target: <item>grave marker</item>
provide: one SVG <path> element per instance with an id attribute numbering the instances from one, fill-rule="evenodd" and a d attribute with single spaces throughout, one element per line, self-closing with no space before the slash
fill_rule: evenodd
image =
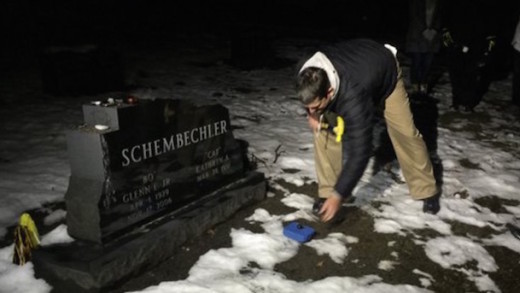
<path id="1" fill-rule="evenodd" d="M 244 205 L 263 199 L 267 190 L 263 174 L 250 170 L 247 158 L 247 143 L 234 138 L 231 129 L 228 110 L 221 105 L 195 105 L 185 100 L 152 99 L 130 104 L 121 101 L 97 102 L 83 106 L 84 124 L 67 133 L 67 141 L 71 171 L 69 186 L 65 196 L 67 211 L 67 225 L 69 234 L 77 240 L 72 243 L 39 249 L 34 256 L 35 271 L 54 285 L 63 289 L 90 292 L 96 292 L 145 267 L 149 267 L 162 261 L 187 239 L 201 234 L 215 224 L 224 220 Z"/>

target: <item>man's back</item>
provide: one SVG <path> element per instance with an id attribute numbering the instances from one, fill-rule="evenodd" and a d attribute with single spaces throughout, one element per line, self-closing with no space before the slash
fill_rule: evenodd
<path id="1" fill-rule="evenodd" d="M 372 40 L 364 39 L 354 39 L 338 44 L 333 47 L 328 47 L 323 49 L 324 54 L 328 56 L 337 71 L 341 81 L 341 85 L 338 94 L 339 98 L 358 98 L 362 95 L 369 96 L 377 104 L 381 98 L 386 98 L 394 88 L 397 78 L 397 70 L 396 61 L 392 53 L 381 44 Z"/>

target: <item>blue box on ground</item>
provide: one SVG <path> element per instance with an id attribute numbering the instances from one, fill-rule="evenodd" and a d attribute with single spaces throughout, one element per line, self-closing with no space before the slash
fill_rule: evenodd
<path id="1" fill-rule="evenodd" d="M 309 226 L 303 225 L 297 222 L 292 222 L 285 226 L 283 230 L 283 234 L 287 237 L 302 243 L 309 241 L 315 233 L 315 230 Z"/>

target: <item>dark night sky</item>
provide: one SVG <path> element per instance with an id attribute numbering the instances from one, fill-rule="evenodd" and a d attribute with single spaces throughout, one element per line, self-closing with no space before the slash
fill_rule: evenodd
<path id="1" fill-rule="evenodd" d="M 120 88 L 120 78 L 114 79 L 125 66 L 125 47 L 139 48 L 141 52 L 163 46 L 174 46 L 187 37 L 206 39 L 208 35 L 215 36 L 223 40 L 219 45 L 231 47 L 231 63 L 244 69 L 273 62 L 269 45 L 271 40 L 292 37 L 309 37 L 332 40 L 348 37 L 370 37 L 394 41 L 404 38 L 407 25 L 407 0 L 352 0 L 348 1 L 334 0 L 261 0 L 255 1 L 233 0 L 145 1 L 33 1 L 22 0 L 18 1 L 0 1 L 0 13 L 2 44 L 0 48 L 0 78 L 18 75 L 21 69 L 36 69 L 40 71 L 45 91 L 55 94 L 83 93 L 79 90 L 48 88 L 64 78 L 72 78 L 68 73 L 66 77 L 58 77 L 58 73 L 72 71 L 95 77 L 94 81 L 82 77 L 82 84 L 89 84 L 88 89 L 94 91 L 108 90 L 104 86 L 96 89 L 93 84 L 112 81 Z M 93 45 L 100 49 L 85 57 L 74 56 L 68 53 L 63 56 L 49 52 L 48 48 L 55 47 L 79 48 L 85 45 Z M 101 65 L 106 76 L 97 74 Z M 253 44 L 255 53 L 251 53 L 249 44 Z M 72 82 L 73 87 L 82 88 Z M 247 50 L 243 52 L 244 43 Z"/>
<path id="2" fill-rule="evenodd" d="M 0 62 L 12 65 L 18 57 L 29 54 L 36 55 L 48 46 L 70 46 L 88 44 L 94 44 L 104 46 L 127 44 L 139 46 L 153 46 L 158 42 L 173 42 L 178 34 L 189 34 L 196 38 L 200 34 L 214 34 L 222 38 L 231 39 L 241 34 L 264 34 L 271 38 L 298 37 L 333 38 L 368 37 L 395 44 L 399 46 L 404 40 L 407 28 L 407 0 L 262 0 L 254 1 L 234 0 L 144 1 L 30 1 L 1 1 L 0 6 L 0 13 L 2 44 Z M 508 17 L 509 9 L 503 9 L 503 19 L 511 19 L 515 22 L 518 16 Z M 514 23 L 507 26 L 512 30 Z"/>
<path id="3" fill-rule="evenodd" d="M 115 2 L 109 1 L 41 1 L 37 2 L 21 1 L 4 1 L 0 6 L 4 39 L 9 47 L 39 47 L 51 45 L 92 42 L 99 43 L 132 39 L 143 42 L 147 40 L 172 37 L 177 33 L 217 33 L 225 36 L 253 29 L 277 34 L 281 36 L 294 35 L 298 36 L 313 35 L 322 35 L 351 36 L 356 35 L 375 36 L 404 33 L 406 26 L 406 0 L 373 1 L 368 0 L 344 1 L 336 0 L 314 1 L 305 0 L 295 1 L 277 1 L 273 0 L 255 1 L 223 0 L 206 1 L 200 0 L 191 0 L 184 3 L 177 1 L 119 1 Z"/>

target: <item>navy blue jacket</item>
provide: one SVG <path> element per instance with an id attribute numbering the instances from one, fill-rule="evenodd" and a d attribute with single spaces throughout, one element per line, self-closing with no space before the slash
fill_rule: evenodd
<path id="1" fill-rule="evenodd" d="M 320 51 L 326 55 L 338 73 L 340 81 L 339 90 L 327 109 L 342 116 L 345 123 L 345 131 L 342 142 L 343 154 L 343 168 L 334 189 L 343 197 L 349 197 L 363 173 L 372 154 L 372 141 L 374 121 L 373 116 L 377 107 L 391 94 L 395 87 L 397 79 L 397 62 L 392 52 L 381 44 L 371 40 L 363 39 L 356 39 L 347 41 L 333 47 L 320 48 Z"/>

